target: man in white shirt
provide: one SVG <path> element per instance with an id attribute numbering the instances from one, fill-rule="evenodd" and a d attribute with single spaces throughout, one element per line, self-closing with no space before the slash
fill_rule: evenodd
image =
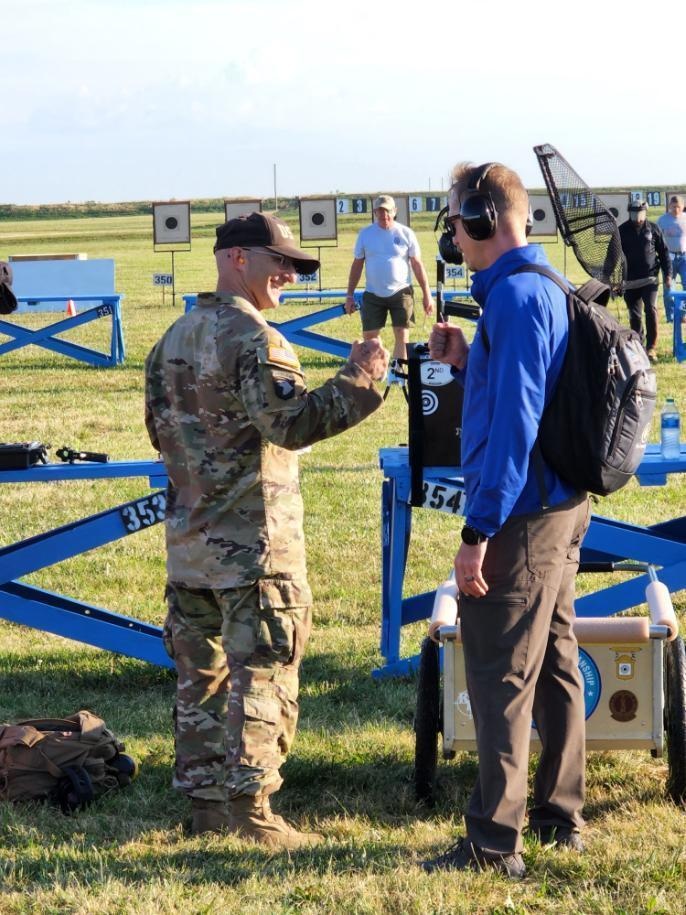
<path id="1" fill-rule="evenodd" d="M 360 231 L 356 241 L 348 282 L 345 310 L 350 315 L 355 310 L 354 293 L 364 268 L 366 276 L 366 283 L 360 311 L 364 340 L 377 338 L 390 313 L 394 336 L 393 359 L 406 358 L 410 323 L 414 321 L 414 301 L 410 270 L 414 273 L 422 292 L 424 312 L 428 315 L 433 314 L 433 303 L 427 275 L 421 259 L 421 253 L 415 233 L 408 227 L 394 221 L 397 210 L 394 199 L 388 195 L 380 195 L 373 202 L 374 222 Z M 398 380 L 389 372 L 389 381 Z"/>

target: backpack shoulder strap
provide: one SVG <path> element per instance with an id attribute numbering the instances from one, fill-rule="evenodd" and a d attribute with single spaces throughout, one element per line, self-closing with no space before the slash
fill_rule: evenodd
<path id="1" fill-rule="evenodd" d="M 522 273 L 534 273 L 542 275 L 554 282 L 566 295 L 572 290 L 566 281 L 550 268 L 545 266 L 531 263 L 527 263 L 522 265 L 511 273 L 510 275 Z"/>
<path id="2" fill-rule="evenodd" d="M 552 281 L 567 295 L 571 292 L 571 288 L 568 283 L 550 268 L 541 265 L 530 263 L 522 265 L 506 276 L 510 276 L 521 273 L 535 273 L 546 277 Z M 487 352 L 490 352 L 490 343 L 482 317 L 480 328 L 480 332 L 483 344 Z M 590 286 L 595 281 L 590 281 L 586 285 Z"/>

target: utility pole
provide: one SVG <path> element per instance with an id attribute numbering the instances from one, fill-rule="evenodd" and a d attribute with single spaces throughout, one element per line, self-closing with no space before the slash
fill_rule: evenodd
<path id="1" fill-rule="evenodd" d="M 274 198 L 274 209 L 277 214 L 278 212 L 278 208 L 277 185 L 277 167 L 275 163 L 273 166 L 273 176 Z"/>

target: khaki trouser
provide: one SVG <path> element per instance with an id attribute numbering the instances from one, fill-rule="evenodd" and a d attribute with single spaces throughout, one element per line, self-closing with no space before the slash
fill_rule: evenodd
<path id="1" fill-rule="evenodd" d="M 585 721 L 583 687 L 578 667 L 578 646 L 572 628 L 574 617 L 574 582 L 579 560 L 579 549 L 589 521 L 588 499 L 585 494 L 535 514 L 512 517 L 488 543 L 483 570 L 490 591 L 480 599 L 460 594 L 460 612 L 467 684 L 476 732 L 479 762 L 478 778 L 465 815 L 468 840 L 488 852 L 507 853 L 522 852 L 522 831 L 526 809 L 529 746 L 532 717 L 543 745 L 535 780 L 530 824 L 571 828 L 583 826 L 582 811 L 585 788 Z"/>
<path id="2" fill-rule="evenodd" d="M 279 771 L 293 742 L 298 716 L 299 669 L 311 628 L 311 607 L 289 605 L 298 602 L 298 584 L 276 579 L 263 579 L 248 587 L 222 590 L 193 589 L 169 582 L 167 589 L 168 612 L 163 633 L 165 647 L 175 663 L 178 676 L 174 714 L 176 763 L 173 787 L 195 797 L 220 800 L 228 796 L 272 794 L 283 783 Z"/>

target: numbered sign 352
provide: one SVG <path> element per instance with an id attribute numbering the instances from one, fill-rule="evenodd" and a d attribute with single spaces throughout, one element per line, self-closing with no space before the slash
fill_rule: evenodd
<path id="1" fill-rule="evenodd" d="M 158 286 L 173 286 L 173 274 L 161 273 L 154 273 L 153 276 L 153 285 Z"/>
<path id="2" fill-rule="evenodd" d="M 309 284 L 317 282 L 317 272 L 316 272 L 309 274 L 297 274 L 297 282 L 300 284 Z"/>

